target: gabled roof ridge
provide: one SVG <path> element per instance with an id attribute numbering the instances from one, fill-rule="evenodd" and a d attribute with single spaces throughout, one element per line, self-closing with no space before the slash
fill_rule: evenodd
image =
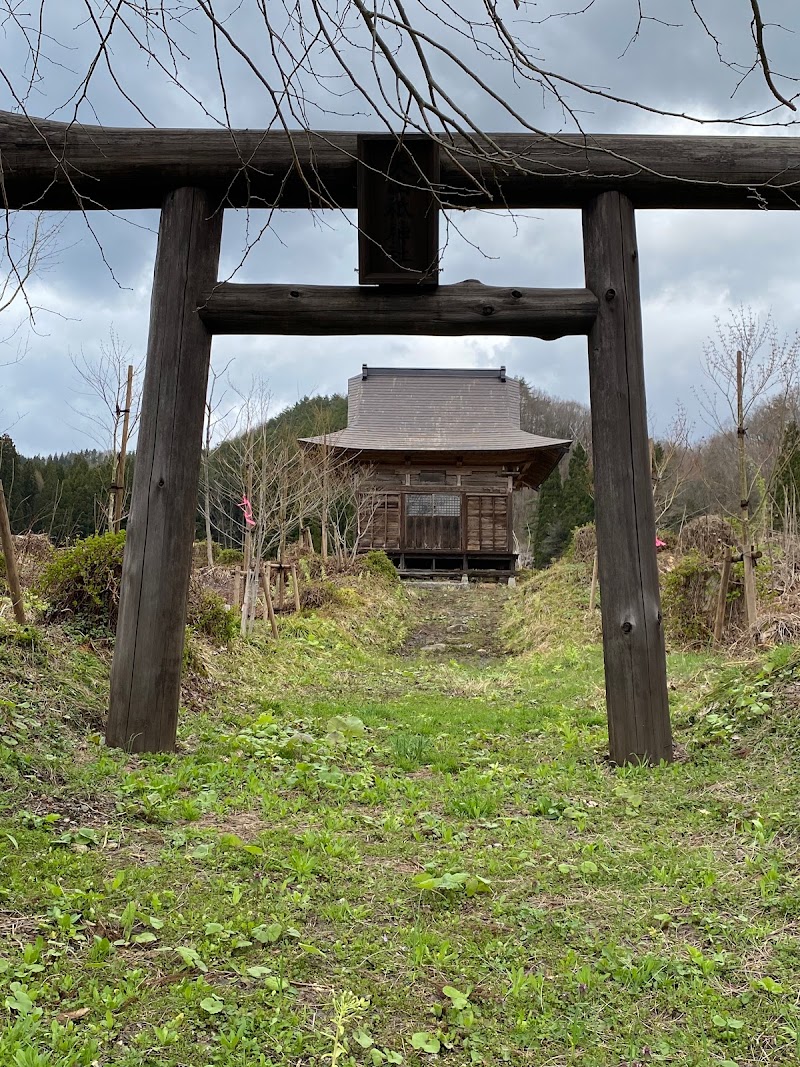
<path id="1" fill-rule="evenodd" d="M 498 368 L 452 368 L 448 367 L 434 368 L 378 367 L 363 364 L 361 374 L 353 376 L 352 380 L 366 380 L 370 377 L 427 377 L 476 378 L 506 381 L 506 369 L 504 365 Z"/>

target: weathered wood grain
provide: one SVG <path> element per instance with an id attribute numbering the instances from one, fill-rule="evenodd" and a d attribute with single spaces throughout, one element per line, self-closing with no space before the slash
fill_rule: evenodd
<path id="1" fill-rule="evenodd" d="M 191 565 L 211 338 L 197 314 L 197 297 L 216 279 L 223 213 L 214 213 L 215 201 L 204 191 L 184 187 L 166 196 L 162 210 L 152 296 L 146 369 L 130 518 L 128 522 L 107 734 L 107 744 L 133 751 L 170 751 L 175 745 L 188 587 Z"/>
<path id="2" fill-rule="evenodd" d="M 510 512 L 508 495 L 467 494 L 465 498 L 466 530 L 467 528 L 466 547 L 467 552 L 484 551 L 512 551 L 512 543 L 509 531 L 509 522 Z"/>
<path id="3" fill-rule="evenodd" d="M 356 208 L 357 133 L 329 131 L 268 132 L 257 130 L 113 128 L 60 123 L 1 112 L 0 141 L 4 203 L 9 208 L 93 209 L 156 208 L 170 190 L 188 186 L 201 187 L 228 206 L 301 208 L 332 206 Z M 600 192 L 620 188 L 638 208 L 750 208 L 797 209 L 800 177 L 800 141 L 794 136 L 749 137 L 613 135 L 556 135 L 519 133 L 486 135 L 478 153 L 460 138 L 441 149 L 442 200 L 461 206 L 505 208 L 581 207 Z"/>
<path id="4" fill-rule="evenodd" d="M 348 335 L 363 334 L 410 334 L 434 336 L 490 335 L 529 336 L 550 339 L 563 336 L 588 334 L 597 310 L 597 297 L 584 289 L 521 289 L 487 286 L 471 281 L 429 289 L 417 287 L 397 288 L 269 285 L 222 283 L 204 296 L 200 316 L 212 334 Z"/>
<path id="5" fill-rule="evenodd" d="M 617 763 L 671 761 L 673 753 L 668 703 L 665 654 L 655 544 L 655 522 L 650 470 L 646 414 L 641 313 L 634 210 L 629 198 L 611 191 L 598 196 L 583 212 L 584 247 L 587 286 L 597 294 L 601 306 L 588 340 L 595 497 L 607 704 L 611 758 Z"/>

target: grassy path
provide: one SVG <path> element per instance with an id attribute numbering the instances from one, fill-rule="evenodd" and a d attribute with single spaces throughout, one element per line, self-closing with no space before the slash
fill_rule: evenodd
<path id="1" fill-rule="evenodd" d="M 419 602 L 413 625 L 398 653 L 404 657 L 419 653 L 442 660 L 454 658 L 467 663 L 476 662 L 483 665 L 492 660 L 506 655 L 501 629 L 504 607 L 508 597 L 507 587 L 486 584 L 465 586 L 454 583 L 422 583 L 413 590 Z"/>
<path id="2" fill-rule="evenodd" d="M 432 591 L 363 627 L 357 642 L 327 619 L 286 619 L 279 649 L 264 639 L 213 658 L 219 683 L 213 707 L 184 716 L 178 755 L 126 758 L 91 739 L 107 685 L 107 654 L 75 641 L 0 642 L 0 993 L 0 1064 L 18 1067 L 309 1067 L 393 1064 L 708 1065 L 795 1064 L 800 1054 L 800 947 L 796 728 L 770 679 L 741 684 L 715 713 L 697 717 L 691 711 L 713 665 L 699 656 L 672 659 L 677 736 L 686 757 L 672 767 L 614 769 L 605 762 L 601 651 L 566 647 L 544 656 L 502 657 L 496 629 L 506 591 Z M 391 631 L 401 652 L 384 651 Z"/>

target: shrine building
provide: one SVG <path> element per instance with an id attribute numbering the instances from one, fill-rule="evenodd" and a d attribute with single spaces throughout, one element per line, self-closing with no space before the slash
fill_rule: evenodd
<path id="1" fill-rule="evenodd" d="M 405 577 L 474 577 L 508 579 L 515 571 L 516 557 L 512 523 L 512 493 L 523 487 L 538 489 L 569 448 L 572 442 L 541 437 L 520 429 L 520 382 L 500 370 L 375 368 L 364 365 L 361 373 L 348 381 L 348 427 L 323 436 L 302 439 L 307 447 L 327 447 L 354 466 L 359 483 L 359 551 L 383 549 Z"/>

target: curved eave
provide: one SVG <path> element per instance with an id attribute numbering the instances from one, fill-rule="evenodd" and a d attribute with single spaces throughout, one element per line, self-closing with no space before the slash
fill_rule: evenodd
<path id="1" fill-rule="evenodd" d="M 479 447 L 407 448 L 378 448 L 373 445 L 358 447 L 354 444 L 338 445 L 332 436 L 300 439 L 300 443 L 309 449 L 327 446 L 341 459 L 366 464 L 424 464 L 431 463 L 446 464 L 469 463 L 506 467 L 517 470 L 513 487 L 537 489 L 555 468 L 573 443 L 568 440 L 545 439 L 547 444 L 518 448 L 484 445 Z"/>

